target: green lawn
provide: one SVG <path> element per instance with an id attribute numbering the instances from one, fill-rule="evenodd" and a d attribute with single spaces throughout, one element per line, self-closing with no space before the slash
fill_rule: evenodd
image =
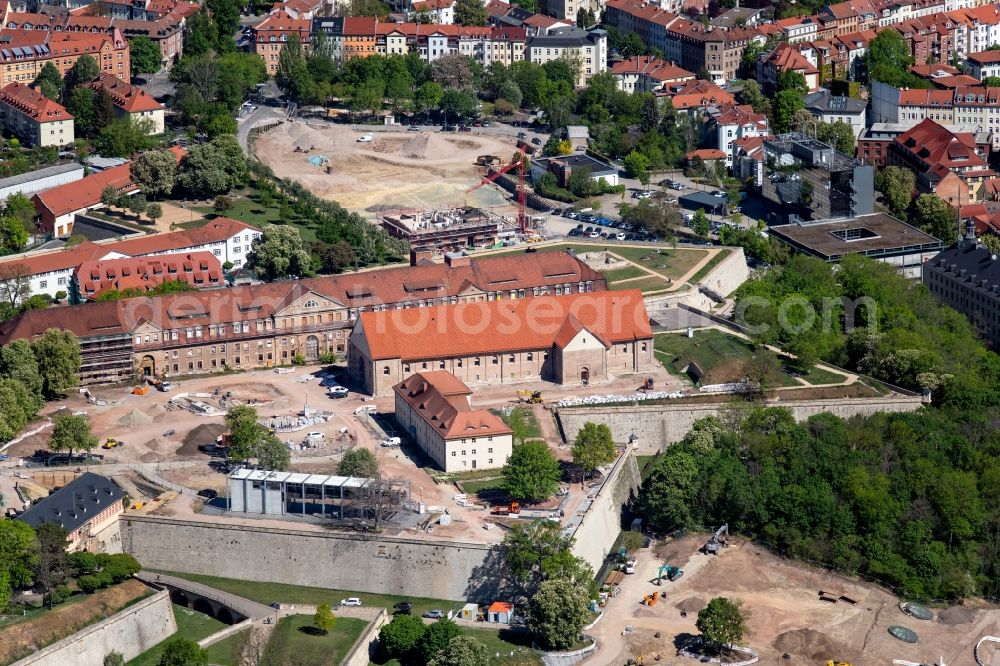
<path id="1" fill-rule="evenodd" d="M 244 630 L 208 647 L 207 651 L 210 664 L 214 664 L 220 666 L 237 666 L 240 662 L 240 654 L 244 644 L 251 630 Z"/>
<path id="2" fill-rule="evenodd" d="M 204 614 L 175 604 L 173 610 L 178 629 L 174 636 L 181 637 L 194 641 L 198 641 L 225 628 L 226 624 Z M 156 666 L 159 662 L 164 643 L 160 643 L 127 663 L 131 666 Z"/>
<path id="3" fill-rule="evenodd" d="M 609 284 L 615 282 L 648 275 L 649 274 L 635 266 L 630 266 L 626 267 L 602 272 Z"/>
<path id="4" fill-rule="evenodd" d="M 364 630 L 368 623 L 363 619 L 338 617 L 334 626 L 325 636 L 312 632 L 313 615 L 291 615 L 280 620 L 269 641 L 262 664 L 269 666 L 335 666 L 341 663 L 354 643 Z"/>
<path id="5" fill-rule="evenodd" d="M 303 241 L 307 243 L 316 239 L 314 230 L 298 217 L 282 219 L 280 206 L 276 203 L 266 207 L 255 201 L 256 191 L 250 188 L 246 188 L 232 194 L 232 207 L 220 215 L 242 221 L 257 227 L 276 222 L 290 224 L 298 228 Z M 194 210 L 206 215 L 218 215 L 212 206 L 195 206 Z"/>
<path id="6" fill-rule="evenodd" d="M 832 384 L 844 383 L 845 377 L 841 374 L 833 372 L 817 367 L 813 367 L 808 374 L 802 376 L 801 378 L 808 383 L 813 385 Z"/>
<path id="7" fill-rule="evenodd" d="M 491 655 L 491 659 L 483 666 L 538 666 L 542 663 L 540 653 L 530 648 L 530 643 L 527 636 L 505 631 L 503 639 L 496 630 L 465 627 L 461 627 L 463 634 L 477 639 L 485 644 Z M 382 666 L 400 666 L 400 662 L 395 659 L 385 661 L 371 662 Z"/>
<path id="8" fill-rule="evenodd" d="M 748 343 L 739 338 L 715 329 L 695 331 L 693 339 L 681 334 L 662 334 L 655 337 L 654 350 L 662 352 L 656 356 L 671 371 L 682 372 L 689 362 L 693 361 L 706 373 L 701 383 L 710 384 L 738 381 L 743 365 L 754 353 Z M 786 373 L 782 373 L 779 384 L 783 386 L 802 386 L 794 378 Z M 774 353 L 766 350 L 767 355 Z"/>
<path id="9" fill-rule="evenodd" d="M 654 277 L 650 277 L 645 279 L 628 281 L 629 282 L 619 282 L 609 285 L 609 290 L 625 290 L 638 289 L 644 293 L 667 290 L 670 286 L 666 281 Z"/>
<path id="10" fill-rule="evenodd" d="M 707 276 L 711 270 L 732 252 L 728 249 L 724 249 L 715 254 L 715 256 L 693 275 L 689 281 L 691 284 L 696 284 Z"/>
<path id="11" fill-rule="evenodd" d="M 523 442 L 528 439 L 541 438 L 540 426 L 533 412 L 530 408 L 520 407 L 514 407 L 506 415 L 503 411 L 495 410 L 495 412 L 513 432 L 513 438 L 517 441 Z"/>
<path id="12" fill-rule="evenodd" d="M 479 493 L 485 491 L 499 491 L 503 483 L 503 477 L 498 476 L 488 479 L 463 481 L 459 482 L 464 493 L 471 494 Z"/>
<path id="13" fill-rule="evenodd" d="M 377 594 L 362 592 L 292 585 L 280 583 L 241 580 L 186 573 L 161 571 L 161 573 L 172 575 L 206 585 L 268 605 L 273 602 L 311 604 L 330 604 L 334 609 L 341 599 L 354 596 L 359 597 L 365 606 L 383 607 L 391 610 L 398 601 L 407 600 L 413 604 L 413 612 L 418 615 L 433 609 L 447 610 L 460 608 L 463 602 L 428 598 Z"/>
<path id="14" fill-rule="evenodd" d="M 649 247 L 613 247 L 609 248 L 612 252 L 633 263 L 654 271 L 674 280 L 678 280 L 706 256 L 707 250 L 685 249 L 677 249 Z"/>

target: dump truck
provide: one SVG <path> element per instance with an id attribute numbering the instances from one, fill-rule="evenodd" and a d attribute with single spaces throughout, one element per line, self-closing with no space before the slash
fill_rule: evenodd
<path id="1" fill-rule="evenodd" d="M 508 505 L 506 505 L 495 507 L 491 510 L 491 514 L 501 516 L 512 515 L 516 515 L 520 513 L 520 507 L 519 502 L 513 501 Z"/>

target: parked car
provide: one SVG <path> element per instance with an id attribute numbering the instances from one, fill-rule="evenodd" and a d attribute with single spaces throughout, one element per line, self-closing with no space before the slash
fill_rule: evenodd
<path id="1" fill-rule="evenodd" d="M 401 445 L 401 437 L 389 437 L 381 441 L 380 445 L 383 447 L 397 447 Z"/>
<path id="2" fill-rule="evenodd" d="M 407 615 L 411 613 L 413 607 L 411 602 L 407 601 L 401 601 L 394 605 L 394 609 L 395 609 L 397 613 Z"/>
<path id="3" fill-rule="evenodd" d="M 170 392 L 173 388 L 173 384 L 170 382 L 160 382 L 156 385 L 156 389 L 161 392 Z"/>
<path id="4" fill-rule="evenodd" d="M 197 495 L 205 498 L 209 500 L 214 499 L 218 496 L 217 490 L 209 489 L 203 489 L 198 491 Z"/>
<path id="5" fill-rule="evenodd" d="M 440 619 L 446 617 L 443 611 L 434 609 L 423 614 L 423 618 L 434 619 Z"/>
<path id="6" fill-rule="evenodd" d="M 355 142 L 366 143 L 371 143 L 374 137 L 372 133 L 368 133 L 359 137 Z"/>
<path id="7" fill-rule="evenodd" d="M 416 125 L 411 125 L 408 129 L 407 131 L 412 132 L 418 132 L 420 131 L 419 127 L 415 126 Z"/>
<path id="8" fill-rule="evenodd" d="M 541 145 L 541 139 L 537 137 L 535 137 L 531 139 L 531 143 L 535 145 Z"/>
<path id="9" fill-rule="evenodd" d="M 460 126 L 458 131 L 461 132 L 472 132 L 471 127 L 470 127 L 466 125 L 461 125 L 463 126 Z"/>
<path id="10" fill-rule="evenodd" d="M 346 599 L 342 599 L 340 602 L 340 606 L 357 607 L 363 606 L 360 598 L 355 597 L 351 597 Z"/>
<path id="11" fill-rule="evenodd" d="M 335 399 L 346 398 L 350 392 L 347 388 L 340 386 L 330 386 L 327 392 L 329 398 Z"/>
<path id="12" fill-rule="evenodd" d="M 601 232 L 594 230 L 596 231 L 592 231 L 589 235 L 590 238 L 599 238 L 601 234 L 599 233 Z"/>
<path id="13" fill-rule="evenodd" d="M 626 240 L 626 234 L 622 232 L 616 234 L 616 238 L 618 241 L 622 241 Z"/>

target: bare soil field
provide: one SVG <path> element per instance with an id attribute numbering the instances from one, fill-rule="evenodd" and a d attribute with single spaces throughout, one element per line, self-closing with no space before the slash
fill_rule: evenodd
<path id="1" fill-rule="evenodd" d="M 619 598 L 613 599 L 596 629 L 607 651 L 588 660 L 588 664 L 621 663 L 628 658 L 660 656 L 661 664 L 690 664 L 695 662 L 676 655 L 676 644 L 699 633 L 695 626 L 697 610 L 717 595 L 741 599 L 752 614 L 749 621 L 750 634 L 742 643 L 758 652 L 761 664 L 815 665 L 838 659 L 854 664 L 890 664 L 895 658 L 930 665 L 942 658 L 948 666 L 973 666 L 973 647 L 981 636 L 1000 632 L 1000 608 L 973 600 L 961 606 L 934 610 L 934 620 L 922 621 L 904 614 L 899 607 L 900 599 L 876 585 L 786 560 L 752 544 L 738 541 L 714 557 L 697 552 L 706 536 L 691 535 L 658 549 L 655 557 L 645 550 L 636 576 L 627 576 L 625 589 Z M 681 580 L 658 587 L 652 584 L 659 566 L 665 560 L 686 570 Z M 902 643 L 888 633 L 889 626 L 900 625 L 917 632 L 917 644 Z M 818 598 L 820 589 L 856 599 L 858 604 L 824 602 Z M 638 604 L 643 594 L 664 591 L 667 596 L 652 607 Z M 632 624 L 633 633 L 621 635 L 625 624 Z"/>
<path id="2" fill-rule="evenodd" d="M 149 587 L 137 580 L 129 580 L 119 584 L 58 607 L 35 618 L 15 624 L 0 630 L 0 663 L 9 663 L 38 649 L 70 635 L 84 626 L 113 614 L 130 602 L 152 592 Z"/>
<path id="3" fill-rule="evenodd" d="M 512 140 L 493 136 L 431 132 L 377 132 L 372 143 L 358 143 L 356 139 L 367 132 L 342 125 L 309 126 L 301 122 L 286 123 L 259 137 L 255 143 L 255 154 L 280 177 L 296 179 L 316 195 L 337 201 L 349 210 L 370 218 L 380 210 L 403 208 L 431 208 L 466 204 L 485 207 L 506 205 L 503 197 L 494 187 L 483 187 L 467 195 L 465 191 L 483 177 L 475 164 L 477 156 L 484 154 L 496 155 L 506 162 L 514 155 L 515 147 Z M 328 156 L 334 170 L 329 174 L 308 162 L 309 156 Z M 297 147 L 310 152 L 294 152 Z"/>

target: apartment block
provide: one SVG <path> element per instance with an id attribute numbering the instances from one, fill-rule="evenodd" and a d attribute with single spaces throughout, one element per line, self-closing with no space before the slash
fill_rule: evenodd
<path id="1" fill-rule="evenodd" d="M 29 146 L 44 147 L 52 146 L 59 147 L 74 143 L 74 118 L 59 104 L 47 98 L 39 92 L 20 83 L 10 83 L 0 91 L 0 121 L 5 129 Z"/>

